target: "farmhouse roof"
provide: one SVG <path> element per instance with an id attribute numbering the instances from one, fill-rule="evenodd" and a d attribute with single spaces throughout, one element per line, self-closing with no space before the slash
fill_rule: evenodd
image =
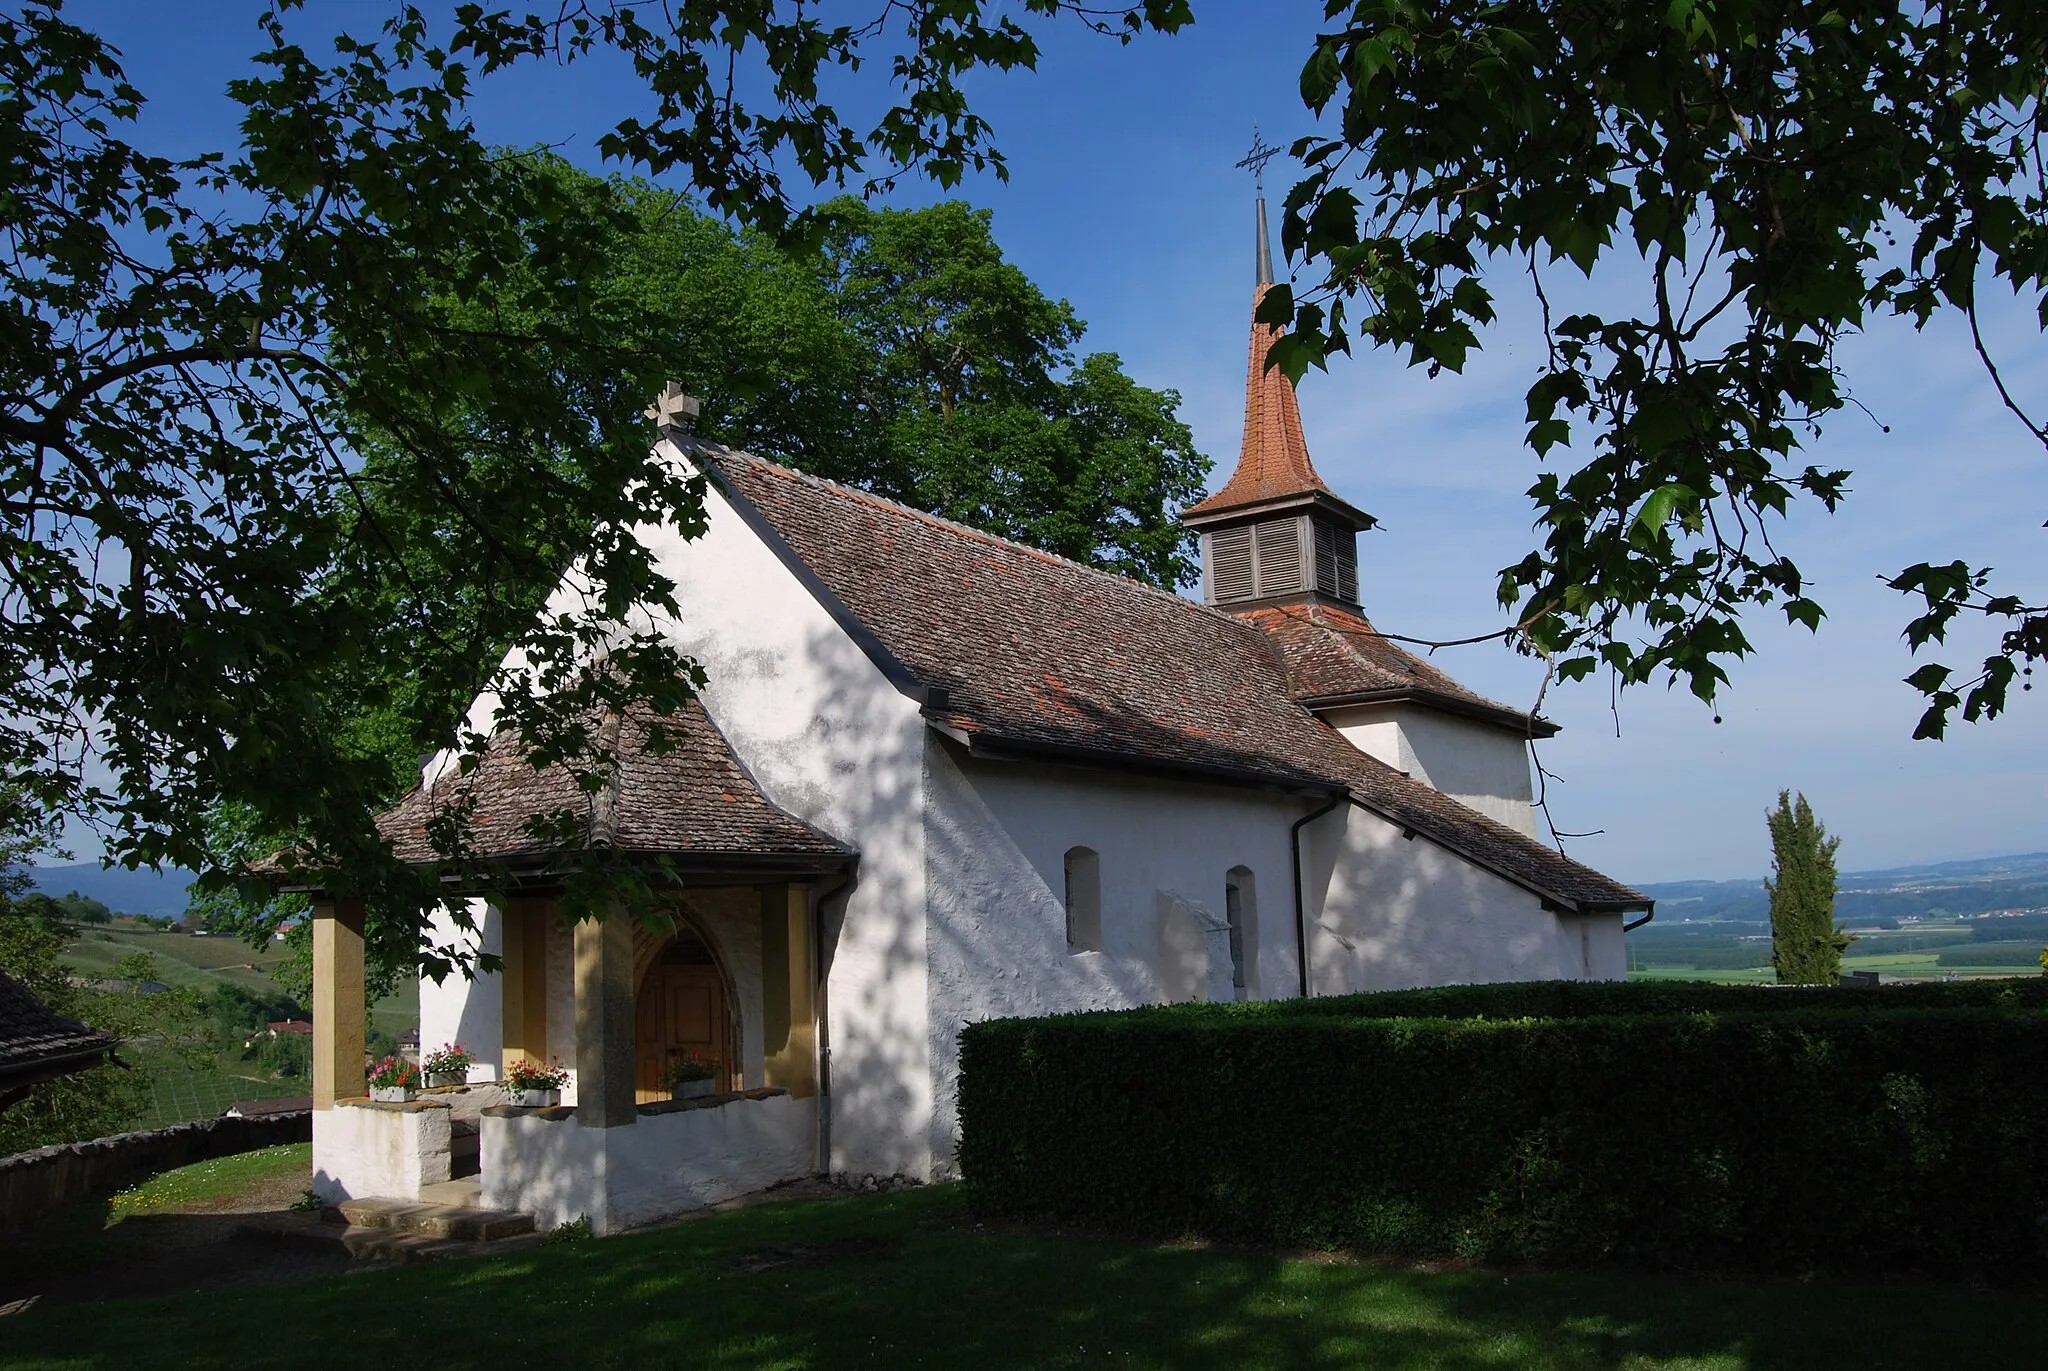
<path id="1" fill-rule="evenodd" d="M 609 785 L 585 794 L 568 767 L 558 764 L 537 771 L 525 761 L 509 733 L 494 738 L 477 770 L 465 777 L 451 769 L 429 786 L 417 788 L 378 818 L 378 828 L 401 860 L 425 866 L 440 860 L 428 835 L 428 820 L 459 800 L 474 798 L 471 839 L 477 856 L 490 860 L 542 859 L 554 852 L 588 847 L 673 856 L 714 865 L 725 859 L 782 859 L 831 864 L 852 855 L 848 846 L 770 802 L 737 760 L 725 738 L 697 701 L 662 722 L 670 747 L 658 756 L 652 745 L 653 711 L 639 708 L 612 720 L 610 743 L 618 759 Z M 527 824 L 566 811 L 575 831 L 557 842 L 534 836 Z"/>
<path id="2" fill-rule="evenodd" d="M 58 1013 L 34 998 L 21 983 L 0 972 L 0 1106 L 11 1096 L 32 1084 L 95 1067 L 111 1053 L 117 1043 L 113 1036 Z"/>
<path id="3" fill-rule="evenodd" d="M 1647 898 L 1361 753 L 1299 702 L 1280 650 L 1258 625 L 1172 594 L 686 435 L 669 435 L 681 452 L 716 473 L 737 510 L 898 688 L 920 702 L 928 723 L 978 754 L 1086 762 L 1343 796 L 1558 904 L 1579 909 L 1645 907 Z"/>

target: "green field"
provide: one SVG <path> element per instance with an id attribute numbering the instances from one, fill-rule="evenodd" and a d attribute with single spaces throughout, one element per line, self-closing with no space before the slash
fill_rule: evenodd
<path id="1" fill-rule="evenodd" d="M 86 929 L 64 952 L 64 961 L 82 979 L 102 978 L 123 958 L 139 952 L 153 954 L 164 983 L 207 993 L 223 982 L 252 993 L 273 994 L 280 990 L 270 973 L 286 955 L 280 941 L 257 948 L 235 938 L 117 928 Z M 122 1054 L 149 1071 L 150 1097 L 144 1112 L 131 1126 L 140 1129 L 217 1116 L 237 1101 L 310 1094 L 310 1083 L 302 1078 L 268 1079 L 254 1061 L 241 1061 L 239 1051 L 224 1052 L 212 1066 L 197 1066 L 131 1046 Z M 394 994 L 370 1007 L 370 1025 L 391 1037 L 418 1024 L 417 984 L 405 981 Z"/>
<path id="2" fill-rule="evenodd" d="M 63 958 L 81 977 L 104 977 L 116 962 L 138 952 L 156 956 L 164 983 L 207 991 L 222 981 L 253 992 L 276 992 L 270 971 L 283 959 L 283 944 L 274 941 L 260 949 L 234 938 L 116 928 L 85 930 L 80 938 L 67 946 Z"/>
<path id="3" fill-rule="evenodd" d="M 1908 979 L 1963 979 L 2038 975 L 2037 947 L 2027 955 L 2029 945 L 2009 940 L 1989 940 L 1978 937 L 1982 921 L 1919 921 L 1896 929 L 1858 929 L 1842 961 L 1843 972 L 1866 971 Z M 1631 980 L 1692 980 L 1728 984 L 1772 983 L 1769 937 L 1756 935 L 1766 924 L 1654 923 L 1627 937 Z"/>
<path id="4" fill-rule="evenodd" d="M 983 1226 L 967 1210 L 959 1186 L 937 1186 L 886 1196 L 764 1204 L 656 1230 L 535 1248 L 493 1259 L 434 1262 L 254 1288 L 32 1309 L 0 1321 L 0 1368 L 22 1371 L 126 1371 L 130 1368 L 591 1367 L 796 1368 L 1081 1368 L 1499 1371 L 1600 1368 L 1618 1371 L 1757 1371 L 1817 1367 L 2034 1368 L 2048 1342 L 2048 1301 L 2036 1294 L 1905 1284 L 1712 1280 L 1622 1272 L 1569 1273 L 1393 1266 L 1257 1251 L 1141 1243 Z"/>

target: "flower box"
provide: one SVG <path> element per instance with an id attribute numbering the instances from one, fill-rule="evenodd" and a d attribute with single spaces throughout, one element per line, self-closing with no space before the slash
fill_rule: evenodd
<path id="1" fill-rule="evenodd" d="M 514 1061 L 507 1067 L 503 1083 L 510 1103 L 516 1107 L 537 1108 L 552 1107 L 559 1104 L 561 1091 L 568 1083 L 569 1073 L 557 1063 L 543 1064 L 523 1059 Z"/>
<path id="2" fill-rule="evenodd" d="M 450 1043 L 429 1052 L 421 1060 L 420 1069 L 430 1087 L 460 1086 L 467 1083 L 468 1073 L 475 1060 L 475 1055 L 460 1043 Z"/>
<path id="3" fill-rule="evenodd" d="M 708 1097 L 716 1093 L 716 1083 L 711 1079 L 676 1082 L 672 1087 L 672 1099 L 679 1100 Z"/>
<path id="4" fill-rule="evenodd" d="M 411 1100 L 415 1095 L 421 1079 L 417 1066 L 401 1057 L 395 1055 L 386 1057 L 371 1068 L 367 1076 L 370 1098 L 377 1103 L 401 1103 Z"/>

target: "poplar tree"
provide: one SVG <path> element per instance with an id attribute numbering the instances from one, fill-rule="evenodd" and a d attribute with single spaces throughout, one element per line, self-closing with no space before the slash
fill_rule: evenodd
<path id="1" fill-rule="evenodd" d="M 1767 818 L 1773 846 L 1774 879 L 1767 880 L 1773 941 L 1773 966 L 1779 984 L 1832 985 L 1839 980 L 1841 954 L 1853 939 L 1834 922 L 1833 911 L 1837 885 L 1835 854 L 1841 840 L 1826 833 L 1802 793 L 1794 800 L 1789 792 L 1781 790 L 1776 808 Z"/>

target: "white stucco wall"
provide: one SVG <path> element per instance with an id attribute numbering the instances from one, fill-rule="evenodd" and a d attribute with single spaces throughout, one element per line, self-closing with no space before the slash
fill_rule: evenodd
<path id="1" fill-rule="evenodd" d="M 480 1121 L 482 1206 L 531 1214 L 543 1232 L 588 1215 L 594 1232 L 601 1235 L 697 1209 L 809 1174 L 816 1123 L 814 1102 L 781 1095 L 758 1100 L 736 1100 L 716 1107 L 640 1116 L 629 1126 L 587 1129 L 573 1119 L 546 1119 L 533 1114 L 487 1115 Z"/>
<path id="2" fill-rule="evenodd" d="M 933 1104 L 928 1035 L 923 806 L 923 722 L 917 705 L 894 687 L 715 489 L 707 497 L 707 530 L 691 542 L 666 529 L 641 530 L 660 570 L 674 580 L 684 617 L 659 626 L 708 673 L 702 701 L 767 797 L 860 851 L 859 879 L 827 948 L 832 1171 L 924 1175 L 930 1170 L 929 1130 Z"/>
<path id="3" fill-rule="evenodd" d="M 427 1105 L 405 1109 L 383 1108 L 360 1104 L 340 1104 L 313 1113 L 312 1190 L 330 1205 L 345 1199 L 382 1198 L 416 1201 L 421 1186 L 450 1179 L 452 1112 L 446 1107 Z"/>
<path id="4" fill-rule="evenodd" d="M 1625 980 L 1628 968 L 1622 913 L 1563 916 L 1557 919 L 1559 978 L 1564 979 L 1603 980 Z"/>
<path id="5" fill-rule="evenodd" d="M 439 983 L 424 974 L 419 977 L 419 1021 L 422 1055 L 452 1042 L 466 1047 L 476 1058 L 468 1075 L 471 1081 L 495 1081 L 502 1058 L 502 976 L 494 973 L 470 979 L 455 971 Z M 501 911 L 478 898 L 466 901 L 476 928 L 472 933 L 460 929 L 447 908 L 436 909 L 429 924 L 435 946 L 463 948 L 501 955 L 503 930 Z"/>
<path id="6" fill-rule="evenodd" d="M 1403 702 L 1338 708 L 1325 711 L 1321 715 L 1358 749 L 1508 826 L 1532 836 L 1537 832 L 1529 758 L 1525 740 L 1503 729 Z"/>
<path id="7" fill-rule="evenodd" d="M 989 1018 L 1115 1008 L 1172 1000 L 1231 997 L 1227 936 L 1220 932 L 1227 872 L 1242 865 L 1255 875 L 1257 903 L 1246 936 L 1248 998 L 1285 998 L 1298 990 L 1288 828 L 1309 806 L 1297 798 L 1231 787 L 1153 781 L 1073 768 L 972 761 L 935 733 L 926 748 L 930 1022 L 934 1108 L 930 1141 L 937 1175 L 950 1174 L 955 1142 L 959 1030 L 967 1023 Z M 1064 902 L 1065 853 L 1083 845 L 1099 854 L 1102 942 L 1099 951 L 1068 951 Z"/>
<path id="8" fill-rule="evenodd" d="M 1400 828 L 1368 812 L 1346 804 L 1303 830 L 1305 890 L 1310 916 L 1310 963 L 1312 993 L 1335 994 L 1436 985 L 1580 977 L 1578 934 L 1567 935 L 1537 896 L 1461 858 L 1424 837 L 1404 838 Z"/>

